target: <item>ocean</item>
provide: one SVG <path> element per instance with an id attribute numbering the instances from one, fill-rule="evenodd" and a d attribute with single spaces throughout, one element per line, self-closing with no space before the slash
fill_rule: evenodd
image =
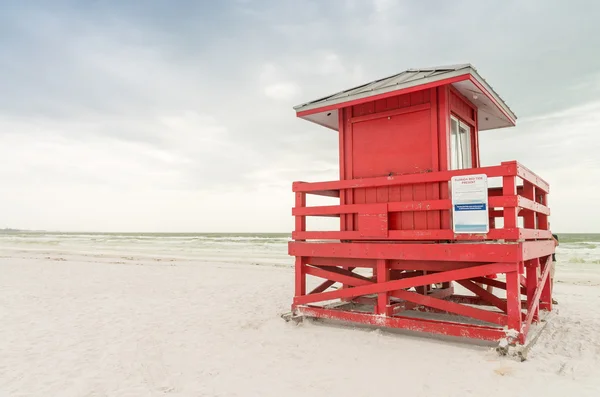
<path id="1" fill-rule="evenodd" d="M 287 254 L 287 243 L 292 237 L 288 234 L 267 233 L 243 234 L 221 233 L 77 233 L 55 232 L 26 232 L 10 231 L 0 233 L 0 250 L 43 253 L 50 255 L 71 254 L 113 256 L 125 255 L 141 258 L 157 258 L 211 262 L 242 263 L 257 265 L 292 266 L 293 261 Z"/>
<path id="2" fill-rule="evenodd" d="M 292 266 L 293 261 L 287 254 L 287 243 L 292 238 L 287 233 L 248 233 L 244 234 L 222 233 L 184 233 L 172 234 L 150 233 L 75 233 L 0 231 L 0 249 L 25 252 L 29 251 L 44 252 L 55 255 L 63 253 L 97 255 L 129 255 L 139 257 L 153 257 L 216 262 L 243 263 L 259 265 Z M 600 234 L 559 234 L 560 245 L 557 249 L 557 259 L 560 267 L 568 266 L 573 269 L 598 271 L 600 267 Z"/>

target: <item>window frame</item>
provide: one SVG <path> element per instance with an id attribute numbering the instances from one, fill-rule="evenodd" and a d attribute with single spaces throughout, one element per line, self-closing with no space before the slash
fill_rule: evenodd
<path id="1" fill-rule="evenodd" d="M 450 114 L 449 149 L 449 169 L 454 170 L 474 168 L 475 162 L 476 164 L 475 154 L 473 150 L 475 130 L 474 126 L 469 123 L 453 112 Z M 463 136 L 466 136 L 467 142 L 463 142 L 460 136 L 461 127 L 469 132 Z M 465 159 L 463 151 L 458 152 L 458 148 L 467 148 L 468 150 L 467 154 L 469 158 Z M 455 121 L 457 128 L 456 134 L 453 133 L 453 125 Z M 459 152 L 461 163 L 459 167 L 457 167 L 459 161 Z"/>

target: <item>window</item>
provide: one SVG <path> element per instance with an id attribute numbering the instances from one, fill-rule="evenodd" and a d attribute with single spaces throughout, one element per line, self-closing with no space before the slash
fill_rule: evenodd
<path id="1" fill-rule="evenodd" d="M 472 161 L 471 142 L 471 127 L 454 117 L 451 117 L 450 151 L 450 169 L 453 170 L 471 168 L 473 167 Z"/>

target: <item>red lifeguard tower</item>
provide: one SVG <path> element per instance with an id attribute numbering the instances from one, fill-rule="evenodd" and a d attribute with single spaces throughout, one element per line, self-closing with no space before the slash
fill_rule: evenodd
<path id="1" fill-rule="evenodd" d="M 540 320 L 540 310 L 552 311 L 551 257 L 555 248 L 549 228 L 548 183 L 518 162 L 512 161 L 489 167 L 480 167 L 479 131 L 515 126 L 516 116 L 472 66 L 464 65 L 409 70 L 294 107 L 298 117 L 337 131 L 339 135 L 340 181 L 293 184 L 295 228 L 289 246 L 289 254 L 295 257 L 295 291 L 291 316 L 335 319 L 350 322 L 494 341 L 508 338 L 513 343 L 525 343 L 531 324 Z M 340 217 L 339 231 L 311 231 L 306 229 L 307 216 Z M 309 194 L 339 198 L 339 205 L 307 207 L 306 198 Z M 321 279 L 313 290 L 307 291 L 307 275 Z M 491 294 L 484 286 L 492 286 L 496 292 Z"/>

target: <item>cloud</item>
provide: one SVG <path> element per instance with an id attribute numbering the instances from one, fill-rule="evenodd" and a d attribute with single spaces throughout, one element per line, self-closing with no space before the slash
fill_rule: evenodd
<path id="1" fill-rule="evenodd" d="M 481 139 L 484 163 L 518 159 L 553 183 L 553 223 L 562 231 L 590 231 L 599 221 L 569 208 L 570 192 L 585 192 L 583 201 L 598 197 L 598 190 L 588 182 L 598 176 L 598 118 L 600 28 L 593 18 L 600 12 L 600 4 L 547 1 L 489 3 L 474 1 L 432 3 L 346 0 L 339 2 L 307 1 L 300 3 L 273 1 L 198 2 L 183 0 L 177 6 L 156 0 L 139 3 L 110 1 L 85 3 L 36 1 L 3 5 L 0 14 L 0 158 L 0 206 L 10 209 L 4 219 L 6 226 L 70 230 L 211 231 L 289 231 L 293 221 L 289 214 L 293 199 L 290 189 L 292 180 L 337 179 L 338 134 L 295 117 L 292 106 L 413 67 L 471 62 L 520 116 L 516 129 L 485 132 Z"/>
<path id="2" fill-rule="evenodd" d="M 271 84 L 265 87 L 264 92 L 266 96 L 273 99 L 282 100 L 288 100 L 292 99 L 298 95 L 299 89 L 297 85 L 292 82 L 282 82 L 280 83 Z"/>

